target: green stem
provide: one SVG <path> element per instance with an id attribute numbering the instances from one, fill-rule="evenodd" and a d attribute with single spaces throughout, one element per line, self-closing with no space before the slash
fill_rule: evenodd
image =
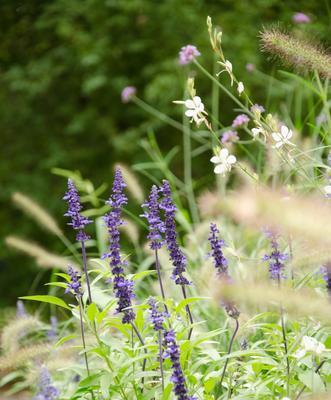
<path id="1" fill-rule="evenodd" d="M 236 325 L 236 326 L 231 338 L 227 354 L 229 356 L 232 350 L 233 343 L 237 333 L 239 329 L 239 322 L 237 318 L 235 319 Z M 222 374 L 220 382 L 220 386 L 222 389 L 222 383 L 224 379 L 227 367 L 229 361 L 229 357 L 227 357 L 222 373 Z"/>

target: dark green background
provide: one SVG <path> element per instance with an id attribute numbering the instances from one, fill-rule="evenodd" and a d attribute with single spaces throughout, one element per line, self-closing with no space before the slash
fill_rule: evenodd
<path id="1" fill-rule="evenodd" d="M 132 104 L 122 105 L 119 92 L 128 84 L 137 85 L 139 96 L 165 113 L 180 118 L 180 107 L 174 107 L 171 102 L 182 97 L 185 74 L 177 62 L 178 49 L 185 44 L 195 44 L 203 54 L 199 60 L 209 68 L 213 62 L 205 23 L 207 15 L 213 16 L 214 24 L 222 26 L 224 49 L 228 58 L 233 62 L 237 74 L 254 92 L 256 100 L 265 105 L 265 89 L 258 79 L 244 69 L 247 62 L 256 63 L 257 69 L 274 74 L 274 65 L 259 50 L 258 34 L 262 27 L 280 23 L 284 28 L 302 30 L 310 37 L 317 38 L 328 45 L 330 14 L 327 1 L 234 0 L 202 1 L 167 0 L 163 1 L 131 0 L 49 0 L 0 0 L 0 123 L 1 147 L 0 164 L 1 192 L 0 227 L 1 237 L 14 233 L 38 241 L 52 250 L 62 250 L 61 245 L 45 234 L 10 204 L 10 194 L 16 190 L 29 194 L 52 212 L 64 227 L 62 196 L 66 181 L 50 173 L 52 167 L 79 170 L 97 185 L 110 180 L 113 163 L 120 161 L 131 164 L 148 157 L 138 146 L 139 139 L 145 136 L 148 128 L 153 128 L 161 147 L 165 151 L 176 145 L 181 145 L 180 134 L 151 117 Z M 2 243 L 0 262 L 0 304 L 12 304 L 18 295 L 25 294 L 38 271 L 31 260 L 8 249 Z M 293 12 L 302 11 L 312 16 L 312 23 L 306 26 L 294 27 L 291 20 Z M 233 117 L 232 105 L 225 99 L 222 105 L 223 120 L 230 121 Z M 198 80 L 199 94 L 207 96 L 210 92 L 210 83 L 204 78 Z M 181 160 L 177 157 L 173 167 L 181 176 Z M 198 171 L 202 168 L 197 162 L 194 167 Z"/>

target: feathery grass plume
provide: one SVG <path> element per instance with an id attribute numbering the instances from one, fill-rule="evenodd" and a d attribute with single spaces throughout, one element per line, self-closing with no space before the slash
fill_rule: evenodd
<path id="1" fill-rule="evenodd" d="M 29 197 L 19 192 L 15 192 L 12 196 L 12 200 L 14 204 L 18 207 L 24 212 L 29 215 L 40 225 L 45 229 L 57 236 L 62 236 L 63 234 L 57 223 L 53 217 L 43 208 L 37 203 Z"/>
<path id="2" fill-rule="evenodd" d="M 235 219 L 255 228 L 259 228 L 262 226 L 267 226 L 278 231 L 282 234 L 285 233 L 294 238 L 303 239 L 307 239 L 307 245 L 320 249 L 325 250 L 330 247 L 331 241 L 331 225 L 325 222 L 331 220 L 331 210 L 329 206 L 323 198 L 312 195 L 301 196 L 292 194 L 286 196 L 279 191 L 262 188 L 246 188 L 229 196 L 223 206 L 233 215 Z"/>
<path id="3" fill-rule="evenodd" d="M 259 307 L 278 310 L 280 301 L 288 314 L 294 317 L 312 317 L 327 324 L 331 324 L 330 304 L 325 297 L 319 296 L 314 289 L 306 289 L 294 290 L 288 287 L 279 287 L 265 283 L 258 284 L 248 283 L 245 280 L 245 283 L 239 284 L 233 284 L 229 285 L 225 283 L 213 282 L 211 289 L 213 296 L 217 302 L 227 300 L 233 300 L 246 306 Z"/>
<path id="4" fill-rule="evenodd" d="M 33 360 L 37 358 L 40 359 L 48 356 L 52 348 L 48 343 L 43 343 L 36 345 L 30 345 L 22 348 L 14 352 L 5 355 L 0 357 L 0 371 L 4 371 L 11 370 L 24 366 L 28 362 Z"/>
<path id="5" fill-rule="evenodd" d="M 69 263 L 75 266 L 75 268 L 80 269 L 80 267 L 72 263 L 70 259 L 49 252 L 43 248 L 39 245 L 29 241 L 20 238 L 16 236 L 6 236 L 5 241 L 6 245 L 17 250 L 21 251 L 34 258 L 37 262 L 38 266 L 46 268 L 59 268 L 66 271 Z"/>
<path id="6" fill-rule="evenodd" d="M 276 56 L 286 64 L 296 68 L 299 71 L 317 71 L 322 76 L 326 78 L 331 78 L 331 57 L 321 46 L 317 46 L 305 39 L 297 38 L 287 33 L 282 32 L 276 28 L 271 29 L 264 29 L 261 33 L 261 44 L 262 50 Z"/>
<path id="7" fill-rule="evenodd" d="M 40 321 L 36 318 L 32 316 L 25 316 L 27 317 L 14 319 L 8 322 L 4 327 L 1 334 L 0 345 L 4 351 L 10 353 L 16 351 L 20 346 L 20 339 L 35 330 L 39 330 L 41 326 Z"/>
<path id="8" fill-rule="evenodd" d="M 119 168 L 121 170 L 123 178 L 126 183 L 128 191 L 130 192 L 132 196 L 139 204 L 143 202 L 145 198 L 145 195 L 143 190 L 136 176 L 129 167 L 120 163 L 115 164 L 115 169 Z"/>

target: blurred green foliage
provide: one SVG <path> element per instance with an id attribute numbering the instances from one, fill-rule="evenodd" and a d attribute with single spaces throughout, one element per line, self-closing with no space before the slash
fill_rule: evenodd
<path id="1" fill-rule="evenodd" d="M 180 110 L 172 105 L 172 99 L 182 99 L 187 69 L 177 65 L 177 55 L 180 47 L 188 43 L 195 44 L 202 53 L 200 60 L 208 69 L 212 68 L 212 57 L 205 23 L 207 15 L 211 15 L 215 24 L 222 28 L 224 49 L 247 86 L 256 93 L 256 100 L 263 104 L 267 101 L 264 81 L 245 70 L 245 63 L 254 63 L 259 70 L 268 73 L 272 72 L 273 66 L 259 50 L 258 34 L 263 25 L 280 24 L 287 28 L 293 29 L 291 18 L 294 12 L 301 11 L 311 15 L 312 24 L 294 27 L 305 32 L 311 37 L 327 42 L 330 10 L 327 1 L 295 0 L 284 1 L 274 0 L 167 0 L 159 2 L 150 0 L 2 0 L 0 4 L 0 95 L 1 155 L 0 160 L 1 188 L 0 235 L 14 233 L 37 240 L 52 250 L 61 250 L 62 246 L 49 239 L 18 211 L 10 206 L 10 195 L 16 189 L 32 196 L 60 219 L 65 207 L 60 200 L 65 189 L 65 181 L 50 173 L 51 168 L 58 167 L 80 171 L 97 185 L 110 180 L 112 164 L 119 161 L 129 164 L 144 160 L 147 156 L 138 145 L 139 139 L 145 136 L 148 129 L 153 129 L 162 150 L 169 150 L 175 145 L 181 146 L 180 134 L 131 104 L 123 105 L 119 98 L 123 87 L 129 84 L 137 86 L 138 95 L 158 109 L 175 118 L 180 118 Z M 7 297 L 0 302 L 13 302 L 17 295 L 26 294 L 36 272 L 30 261 L 3 248 L 0 263 L 1 282 L 0 292 Z M 233 116 L 232 104 L 227 101 L 221 106 L 225 121 L 230 122 Z M 198 84 L 200 94 L 210 93 L 210 83 L 202 79 Z M 177 156 L 174 167 L 181 176 L 181 160 Z"/>

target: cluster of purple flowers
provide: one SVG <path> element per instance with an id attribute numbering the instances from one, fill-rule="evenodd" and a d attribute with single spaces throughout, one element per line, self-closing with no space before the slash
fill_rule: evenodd
<path id="1" fill-rule="evenodd" d="M 173 330 L 165 331 L 164 338 L 164 343 L 165 347 L 164 358 L 170 358 L 173 372 L 171 377 L 171 381 L 173 382 L 174 386 L 173 390 L 179 400 L 195 400 L 195 398 L 191 396 L 188 396 L 184 375 L 181 367 L 180 360 L 180 352 L 179 347 L 176 341 L 175 333 Z"/>
<path id="2" fill-rule="evenodd" d="M 39 390 L 38 394 L 34 397 L 34 400 L 55 400 L 59 397 L 59 392 L 57 388 L 52 384 L 50 375 L 46 367 L 43 366 L 40 371 L 39 386 Z"/>
<path id="3" fill-rule="evenodd" d="M 83 292 L 82 291 L 81 282 L 80 280 L 81 278 L 77 271 L 75 270 L 70 266 L 69 266 L 67 272 L 70 278 L 70 280 L 67 285 L 67 287 L 65 291 L 65 293 L 72 293 L 76 296 L 82 296 Z"/>
<path id="4" fill-rule="evenodd" d="M 181 65 L 185 65 L 190 63 L 197 57 L 201 55 L 196 46 L 192 45 L 187 45 L 182 47 L 179 53 L 179 64 Z"/>
<path id="5" fill-rule="evenodd" d="M 128 86 L 124 88 L 123 89 L 121 93 L 121 99 L 123 103 L 129 103 L 133 96 L 135 96 L 137 90 L 136 89 L 134 86 Z"/>
<path id="6" fill-rule="evenodd" d="M 240 114 L 238 115 L 237 115 L 235 119 L 234 119 L 232 123 L 232 127 L 236 128 L 246 124 L 249 122 L 249 117 L 245 114 Z"/>
<path id="7" fill-rule="evenodd" d="M 189 285 L 190 283 L 186 277 L 182 274 L 186 272 L 186 265 L 187 261 L 185 256 L 179 246 L 177 239 L 176 226 L 175 219 L 176 207 L 172 199 L 170 186 L 168 181 L 164 180 L 162 185 L 161 190 L 163 197 L 160 204 L 160 208 L 164 211 L 165 237 L 166 242 L 170 257 L 174 266 L 172 277 L 177 285 Z"/>
<path id="8" fill-rule="evenodd" d="M 253 114 L 262 113 L 265 111 L 264 107 L 258 104 L 255 104 L 251 106 L 250 110 Z"/>
<path id="9" fill-rule="evenodd" d="M 331 298 L 331 264 L 330 262 L 321 267 L 321 272 L 324 280 L 326 284 L 326 288 L 329 295 Z"/>
<path id="10" fill-rule="evenodd" d="M 76 188 L 72 180 L 68 178 L 68 189 L 63 198 L 68 204 L 68 211 L 64 215 L 71 218 L 71 222 L 67 223 L 74 229 L 78 231 L 76 238 L 77 241 L 83 242 L 89 239 L 89 236 L 85 233 L 84 229 L 87 224 L 92 223 L 89 219 L 81 215 L 82 206 L 80 201 L 80 197 Z"/>
<path id="11" fill-rule="evenodd" d="M 142 207 L 146 207 L 147 209 L 142 216 L 147 219 L 149 226 L 149 233 L 147 237 L 150 241 L 150 247 L 153 251 L 161 248 L 163 244 L 163 239 L 162 235 L 165 231 L 165 227 L 163 222 L 160 217 L 159 210 L 159 190 L 157 186 L 153 185 L 150 193 L 148 201 L 142 204 Z"/>
<path id="12" fill-rule="evenodd" d="M 239 140 L 239 137 L 236 131 L 232 130 L 229 130 L 225 132 L 222 134 L 221 142 L 224 144 L 227 143 L 231 143 L 235 142 Z"/>
<path id="13" fill-rule="evenodd" d="M 272 251 L 268 254 L 264 255 L 262 261 L 269 261 L 269 271 L 271 279 L 274 279 L 280 281 L 280 279 L 285 277 L 284 274 L 285 265 L 284 263 L 288 258 L 288 254 L 281 252 L 279 248 L 278 237 L 276 233 L 269 230 L 265 230 L 265 235 L 269 238 Z"/>
<path id="14" fill-rule="evenodd" d="M 294 14 L 292 18 L 292 21 L 297 24 L 306 24 L 311 22 L 311 20 L 309 16 L 301 12 L 298 12 Z"/>
<path id="15" fill-rule="evenodd" d="M 148 301 L 148 303 L 150 307 L 150 311 L 151 321 L 153 325 L 154 330 L 157 331 L 162 331 L 164 330 L 164 326 L 163 326 L 165 314 L 162 312 L 158 310 L 155 299 L 152 296 Z"/>
<path id="16" fill-rule="evenodd" d="M 227 276 L 228 274 L 228 262 L 226 258 L 224 257 L 223 253 L 222 248 L 225 244 L 224 240 L 219 238 L 219 231 L 215 223 L 211 223 L 210 226 L 210 233 L 209 240 L 212 251 L 212 255 L 214 260 L 214 265 L 217 272 L 220 276 Z"/>
<path id="17" fill-rule="evenodd" d="M 110 264 L 112 272 L 114 276 L 113 283 L 114 291 L 115 295 L 118 300 L 116 312 L 120 313 L 124 313 L 122 320 L 123 323 L 129 323 L 134 320 L 135 314 L 131 308 L 132 304 L 131 300 L 134 298 L 133 281 L 127 279 L 124 274 L 124 266 L 127 264 L 122 260 L 120 252 L 120 236 L 119 227 L 125 223 L 121 217 L 122 207 L 127 204 L 127 198 L 124 193 L 124 189 L 126 186 L 122 176 L 121 170 L 118 167 L 115 171 L 115 175 L 112 189 L 112 193 L 108 202 L 107 203 L 111 206 L 111 210 L 104 218 L 109 234 L 109 252 L 104 256 L 110 258 Z"/>

